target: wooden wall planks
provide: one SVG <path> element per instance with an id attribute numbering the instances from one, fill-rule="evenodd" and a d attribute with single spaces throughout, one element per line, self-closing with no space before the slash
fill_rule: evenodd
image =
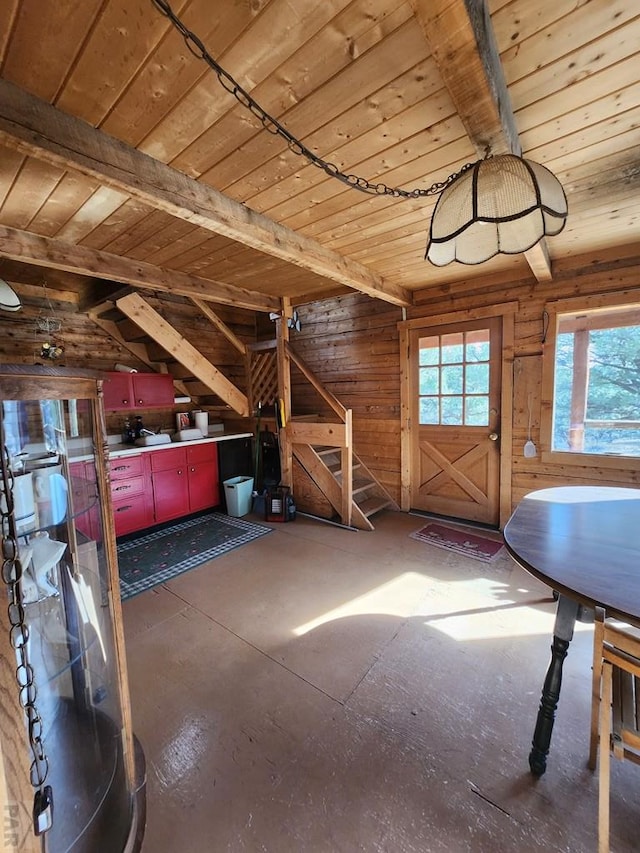
<path id="1" fill-rule="evenodd" d="M 396 325 L 399 312 L 358 296 L 349 296 L 301 307 L 302 331 L 293 337 L 293 346 L 344 405 L 354 409 L 354 450 L 398 499 L 400 492 L 400 358 Z M 631 485 L 640 485 L 640 473 L 622 468 L 589 468 L 579 465 L 554 465 L 542 462 L 540 458 L 524 459 L 522 450 L 528 434 L 528 405 L 530 400 L 532 412 L 532 438 L 539 448 L 540 393 L 543 351 L 543 311 L 546 300 L 637 290 L 639 299 L 638 277 L 640 266 L 623 260 L 615 264 L 608 260 L 596 267 L 581 269 L 578 273 L 559 271 L 551 283 L 534 285 L 529 277 L 512 283 L 489 277 L 477 282 L 462 282 L 432 294 L 428 291 L 422 292 L 420 304 L 409 310 L 408 319 L 426 318 L 458 310 L 462 321 L 470 309 L 516 300 L 521 305 L 516 315 L 512 454 L 513 463 L 511 484 L 514 504 L 532 489 L 574 482 Z M 296 381 L 293 401 L 301 401 L 305 411 L 312 412 L 313 400 Z"/>

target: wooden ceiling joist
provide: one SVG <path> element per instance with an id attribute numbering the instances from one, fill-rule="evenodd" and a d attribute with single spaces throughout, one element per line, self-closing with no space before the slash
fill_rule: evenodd
<path id="1" fill-rule="evenodd" d="M 488 152 L 493 154 L 510 153 L 521 155 L 522 151 L 516 124 L 492 26 L 488 5 L 484 0 L 410 0 L 441 75 L 467 133 L 480 158 Z M 544 239 L 523 254 L 537 280 L 543 281 L 552 279 L 550 261 Z"/>
<path id="2" fill-rule="evenodd" d="M 141 261 L 134 261 L 111 253 L 79 246 L 0 225 L 0 257 L 23 261 L 39 266 L 69 271 L 97 278 L 107 279 L 151 290 L 167 292 L 261 312 L 271 312 L 280 310 L 280 299 L 194 275 L 166 269 Z"/>
<path id="3" fill-rule="evenodd" d="M 242 355 L 246 357 L 247 347 L 211 308 L 211 307 L 201 300 L 196 298 L 192 298 L 193 302 L 207 319 L 219 330 Z"/>
<path id="4" fill-rule="evenodd" d="M 81 120 L 65 113 L 5 80 L 0 80 L 0 143 L 58 167 L 78 171 L 153 207 L 349 287 L 398 305 L 411 305 L 411 294 L 400 286 L 389 282 L 365 267 L 326 248 L 319 243 L 280 224 L 167 165 L 104 133 Z"/>

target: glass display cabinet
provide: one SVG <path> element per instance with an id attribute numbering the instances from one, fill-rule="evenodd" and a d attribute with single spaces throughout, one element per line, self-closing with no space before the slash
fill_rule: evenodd
<path id="1" fill-rule="evenodd" d="M 1 444 L 0 513 L 2 544 L 2 605 L 0 609 L 0 804 L 3 810 L 4 850 L 18 853 L 85 853 L 137 851 L 141 847 L 145 813 L 144 757 L 132 731 L 117 568 L 108 476 L 101 379 L 93 372 L 51 367 L 0 365 Z"/>

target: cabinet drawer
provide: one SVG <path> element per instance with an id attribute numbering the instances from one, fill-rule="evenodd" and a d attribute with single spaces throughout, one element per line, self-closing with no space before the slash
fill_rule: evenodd
<path id="1" fill-rule="evenodd" d="M 151 451 L 149 455 L 151 456 L 151 471 L 164 471 L 186 466 L 187 458 L 185 448 L 173 448 L 166 450 Z"/>
<path id="2" fill-rule="evenodd" d="M 129 533 L 145 528 L 151 523 L 148 512 L 145 498 L 139 496 L 129 500 L 125 498 L 113 502 L 113 510 L 114 524 L 116 536 L 120 536 Z"/>
<path id="3" fill-rule="evenodd" d="M 111 482 L 111 486 L 112 502 L 120 501 L 128 497 L 138 495 L 144 494 L 146 479 L 144 476 L 139 476 Z"/>
<path id="4" fill-rule="evenodd" d="M 110 465 L 110 475 L 112 480 L 127 478 L 133 476 L 141 475 L 145 472 L 143 455 L 129 456 L 111 460 Z"/>
<path id="5" fill-rule="evenodd" d="M 186 448 L 187 458 L 188 463 L 192 464 L 202 462 L 210 462 L 217 459 L 217 445 L 214 443 L 208 443 L 192 446 Z"/>

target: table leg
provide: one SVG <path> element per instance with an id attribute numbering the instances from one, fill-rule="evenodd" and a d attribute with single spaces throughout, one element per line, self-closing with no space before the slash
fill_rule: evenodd
<path id="1" fill-rule="evenodd" d="M 530 771 L 537 776 L 543 775 L 546 769 L 546 761 L 549 749 L 557 705 L 559 700 L 562 677 L 562 666 L 572 639 L 579 606 L 577 602 L 561 594 L 558 601 L 551 651 L 551 659 L 544 683 L 529 759 Z"/>

